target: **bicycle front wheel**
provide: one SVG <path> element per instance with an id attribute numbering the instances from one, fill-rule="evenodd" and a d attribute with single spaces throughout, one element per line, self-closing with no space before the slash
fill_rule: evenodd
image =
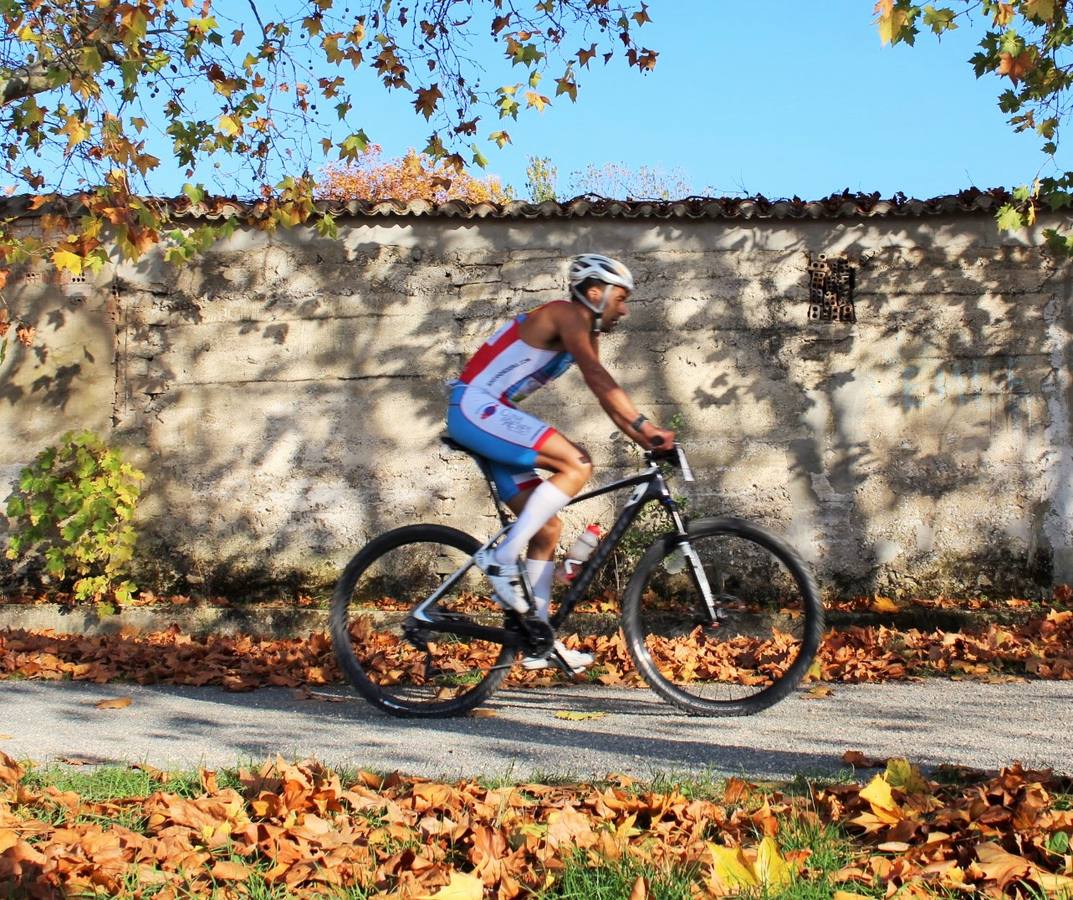
<path id="1" fill-rule="evenodd" d="M 393 530 L 371 541 L 350 561 L 334 590 L 330 620 L 331 633 L 337 661 L 348 679 L 365 699 L 394 716 L 442 717 L 463 714 L 483 702 L 507 675 L 517 651 L 501 643 L 414 627 L 406 623 L 414 607 L 450 582 L 435 606 L 435 614 L 499 629 L 504 626 L 504 612 L 492 599 L 491 586 L 475 566 L 462 571 L 481 544 L 475 538 L 455 529 L 439 525 L 413 525 Z"/>
<path id="2" fill-rule="evenodd" d="M 814 579 L 800 557 L 778 537 L 753 524 L 730 518 L 696 520 L 688 526 L 688 545 L 681 545 L 676 534 L 661 535 L 646 551 L 628 585 L 623 598 L 623 625 L 628 649 L 640 674 L 659 695 L 691 714 L 710 716 L 747 716 L 767 708 L 789 694 L 806 673 L 818 649 L 823 629 L 823 613 Z M 713 617 L 705 596 L 704 583 L 717 614 Z"/>

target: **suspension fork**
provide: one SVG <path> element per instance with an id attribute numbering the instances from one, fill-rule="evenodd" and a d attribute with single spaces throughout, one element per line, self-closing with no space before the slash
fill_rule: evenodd
<path id="1" fill-rule="evenodd" d="M 701 559 L 688 539 L 688 531 L 675 502 L 668 495 L 663 503 L 675 526 L 680 539 L 676 547 L 681 550 L 691 579 L 695 588 L 701 596 L 712 624 L 725 617 L 723 610 L 718 607 Z"/>

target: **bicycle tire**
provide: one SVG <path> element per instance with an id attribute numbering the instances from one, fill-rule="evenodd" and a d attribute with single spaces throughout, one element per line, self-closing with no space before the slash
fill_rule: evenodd
<path id="1" fill-rule="evenodd" d="M 441 633 L 426 633 L 428 653 L 415 646 L 402 631 L 402 624 L 415 605 L 432 594 L 448 574 L 462 566 L 481 544 L 468 534 L 444 525 L 422 524 L 397 528 L 372 540 L 350 560 L 334 588 L 329 626 L 336 658 L 346 678 L 367 701 L 391 715 L 403 717 L 447 717 L 466 713 L 486 700 L 507 675 L 517 651 L 507 646 Z M 451 612 L 481 619 L 484 623 L 502 627 L 506 613 L 491 600 L 491 589 L 482 573 L 472 567 L 438 605 Z"/>
<path id="2" fill-rule="evenodd" d="M 628 650 L 639 672 L 657 694 L 688 713 L 701 716 L 742 716 L 756 714 L 786 697 L 803 678 L 818 651 L 823 631 L 823 611 L 814 578 L 801 558 L 783 540 L 760 526 L 733 518 L 693 520 L 686 530 L 725 616 L 716 627 L 711 627 L 699 590 L 684 558 L 671 562 L 680 542 L 675 534 L 660 535 L 645 551 L 625 590 L 623 601 L 623 628 Z"/>

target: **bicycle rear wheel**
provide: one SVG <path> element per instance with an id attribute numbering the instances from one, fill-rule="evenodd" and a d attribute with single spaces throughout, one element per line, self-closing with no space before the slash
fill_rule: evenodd
<path id="1" fill-rule="evenodd" d="M 758 526 L 737 519 L 705 519 L 689 523 L 688 542 L 703 570 L 719 614 L 713 622 L 688 553 L 683 553 L 676 534 L 662 535 L 647 549 L 626 589 L 623 600 L 623 626 L 629 651 L 641 675 L 658 694 L 691 714 L 710 716 L 753 715 L 789 695 L 807 671 L 819 647 L 823 626 L 822 607 L 813 577 L 798 555 L 782 540 Z"/>
<path id="2" fill-rule="evenodd" d="M 371 541 L 350 561 L 335 587 L 329 623 L 336 657 L 346 677 L 366 700 L 394 716 L 442 717 L 463 714 L 483 702 L 509 673 L 516 649 L 492 641 L 408 627 L 407 620 L 416 605 L 427 598 L 466 565 L 481 543 L 457 529 L 439 525 L 414 525 L 393 530 Z M 503 627 L 506 613 L 492 600 L 491 586 L 479 570 L 473 566 L 457 577 L 435 606 L 437 616 L 458 617 L 490 627 Z"/>

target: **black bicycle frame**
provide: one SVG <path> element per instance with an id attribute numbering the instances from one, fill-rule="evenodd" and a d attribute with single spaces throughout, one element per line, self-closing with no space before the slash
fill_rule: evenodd
<path id="1" fill-rule="evenodd" d="M 637 487 L 605 537 L 601 540 L 564 597 L 550 623 L 555 630 L 569 616 L 625 533 L 646 505 L 655 499 L 666 509 L 679 537 L 687 538 L 686 525 L 657 465 L 653 463 L 648 470 L 578 495 L 566 505 L 571 506 L 608 493 L 632 486 Z M 428 617 L 423 613 L 473 565 L 471 561 L 449 576 L 439 590 L 419 604 L 411 614 L 410 620 L 420 629 L 460 635 L 514 647 L 524 645 L 525 621 L 519 618 L 519 627 L 507 628 L 481 625 L 468 619 L 458 619 L 447 616 Z M 506 531 L 510 524 L 502 510 L 493 481 L 489 477 L 489 484 L 504 526 L 485 546 L 495 541 Z M 528 579 L 523 579 L 528 598 L 532 600 Z"/>
<path id="2" fill-rule="evenodd" d="M 633 485 L 644 486 L 644 490 L 637 490 L 630 498 L 606 535 L 597 546 L 568 590 L 550 621 L 556 630 L 570 614 L 584 595 L 605 562 L 614 551 L 622 537 L 648 503 L 654 500 L 659 502 L 667 511 L 680 537 L 686 537 L 685 524 L 658 467 L 653 464 L 649 470 L 579 495 L 569 502 L 569 506 Z"/>

